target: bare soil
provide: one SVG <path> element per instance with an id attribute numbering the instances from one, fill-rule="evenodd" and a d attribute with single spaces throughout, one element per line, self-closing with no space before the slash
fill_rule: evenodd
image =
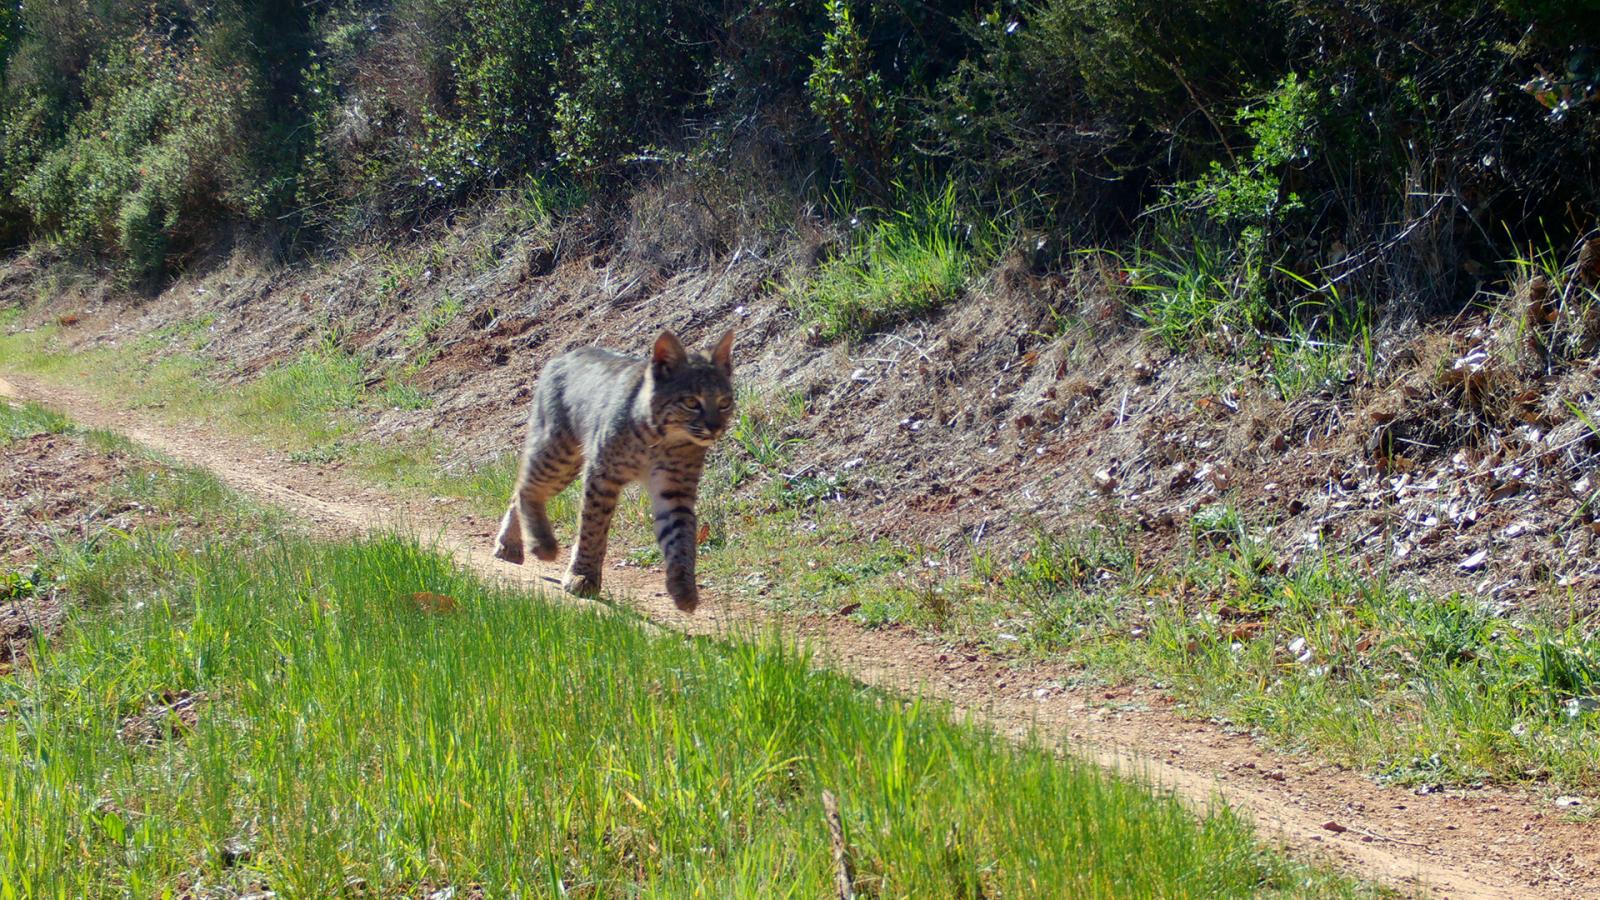
<path id="1" fill-rule="evenodd" d="M 1136 688 L 1094 689 L 1074 685 L 1072 674 L 1046 665 L 1020 667 L 895 629 L 868 630 L 840 615 L 786 620 L 783 626 L 816 647 L 821 662 L 870 684 L 935 697 L 1019 740 L 1035 737 L 1124 773 L 1140 775 L 1200 808 L 1221 801 L 1256 820 L 1264 836 L 1303 856 L 1326 859 L 1356 875 L 1414 894 L 1429 892 L 1445 897 L 1600 896 L 1600 846 L 1591 824 L 1577 820 L 1531 793 L 1503 788 L 1422 793 L 1378 785 L 1360 775 L 1295 755 L 1266 751 L 1245 735 L 1176 715 L 1159 692 Z M 389 496 L 322 468 L 290 464 L 242 440 L 195 427 L 181 430 L 152 424 L 135 413 L 105 408 L 81 393 L 14 378 L 0 393 L 48 402 L 91 426 L 115 429 L 186 464 L 207 467 L 234 488 L 296 512 L 330 535 L 388 527 L 409 528 L 433 538 L 479 573 L 547 591 L 547 596 L 580 602 L 558 592 L 556 565 L 509 566 L 490 557 L 493 522 L 466 516 L 440 523 L 432 505 Z M 774 614 L 726 595 L 709 595 L 697 615 L 679 614 L 661 589 L 659 575 L 619 566 L 606 574 L 612 601 L 634 608 L 660 626 L 695 634 L 734 636 L 752 634 Z"/>
<path id="2" fill-rule="evenodd" d="M 123 474 L 129 462 L 124 454 L 93 449 L 77 436 L 60 434 L 39 434 L 13 442 L 0 450 L 0 574 L 13 573 L 32 582 L 31 586 L 0 595 L 0 676 L 16 667 L 36 637 L 50 635 L 59 628 L 63 615 L 63 604 L 47 578 L 39 578 L 35 568 L 39 548 L 62 538 L 80 539 L 109 527 L 129 528 L 142 518 L 140 511 L 124 501 L 108 496 L 107 485 Z"/>

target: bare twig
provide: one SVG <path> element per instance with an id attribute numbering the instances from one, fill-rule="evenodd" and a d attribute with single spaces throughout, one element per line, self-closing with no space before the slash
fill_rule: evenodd
<path id="1" fill-rule="evenodd" d="M 922 347 L 907 339 L 895 334 L 890 333 L 885 335 L 885 337 L 905 344 L 917 353 L 922 359 L 931 364 L 935 362 L 925 351 Z"/>
<path id="2" fill-rule="evenodd" d="M 1409 846 L 1416 847 L 1427 847 L 1427 844 L 1408 841 L 1382 835 L 1363 828 L 1355 827 L 1351 827 L 1349 830 L 1362 834 L 1377 840 Z"/>
<path id="3" fill-rule="evenodd" d="M 853 868 L 844 836 L 842 822 L 835 797 L 830 791 L 824 790 L 822 794 L 822 802 L 830 833 L 835 870 L 835 883 L 838 900 L 855 900 Z"/>

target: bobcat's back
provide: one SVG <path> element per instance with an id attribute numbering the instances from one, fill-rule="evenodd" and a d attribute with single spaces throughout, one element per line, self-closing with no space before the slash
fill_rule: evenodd
<path id="1" fill-rule="evenodd" d="M 586 348 L 566 353 L 549 363 L 540 378 L 536 389 L 528 436 L 529 447 L 537 440 L 568 437 L 586 445 L 592 438 L 613 439 L 632 425 L 637 417 L 636 405 L 645 379 L 645 366 L 641 361 L 601 348 Z"/>

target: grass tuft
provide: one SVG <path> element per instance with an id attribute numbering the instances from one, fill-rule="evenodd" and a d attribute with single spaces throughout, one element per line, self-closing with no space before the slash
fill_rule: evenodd
<path id="1" fill-rule="evenodd" d="M 67 417 L 37 403 L 28 402 L 17 405 L 0 398 L 0 445 L 38 434 L 57 434 L 67 432 L 71 427 L 71 422 Z"/>
<path id="2" fill-rule="evenodd" d="M 964 291 L 971 276 L 994 254 L 1001 242 L 999 225 L 993 222 L 977 225 L 963 222 L 953 182 L 937 193 L 910 196 L 882 219 L 860 227 L 846 252 L 824 263 L 810 279 L 791 293 L 791 302 L 802 316 L 812 322 L 820 339 L 857 338 L 891 324 L 922 315 L 956 298 Z"/>

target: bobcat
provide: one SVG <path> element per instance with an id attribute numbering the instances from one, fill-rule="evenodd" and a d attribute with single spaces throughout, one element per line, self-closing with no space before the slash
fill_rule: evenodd
<path id="1" fill-rule="evenodd" d="M 625 484 L 644 480 L 652 502 L 655 535 L 665 562 L 667 592 L 679 609 L 692 612 L 699 602 L 695 574 L 697 534 L 695 504 L 706 451 L 727 428 L 734 405 L 731 358 L 732 330 L 723 335 L 709 355 L 690 354 L 669 330 L 657 337 L 648 362 L 592 347 L 566 353 L 546 365 L 537 385 L 515 491 L 496 538 L 495 557 L 520 565 L 527 539 L 534 557 L 553 561 L 559 550 L 545 504 L 583 472 L 583 494 L 578 535 L 562 585 L 567 591 L 589 597 L 599 592 L 610 520 Z"/>

